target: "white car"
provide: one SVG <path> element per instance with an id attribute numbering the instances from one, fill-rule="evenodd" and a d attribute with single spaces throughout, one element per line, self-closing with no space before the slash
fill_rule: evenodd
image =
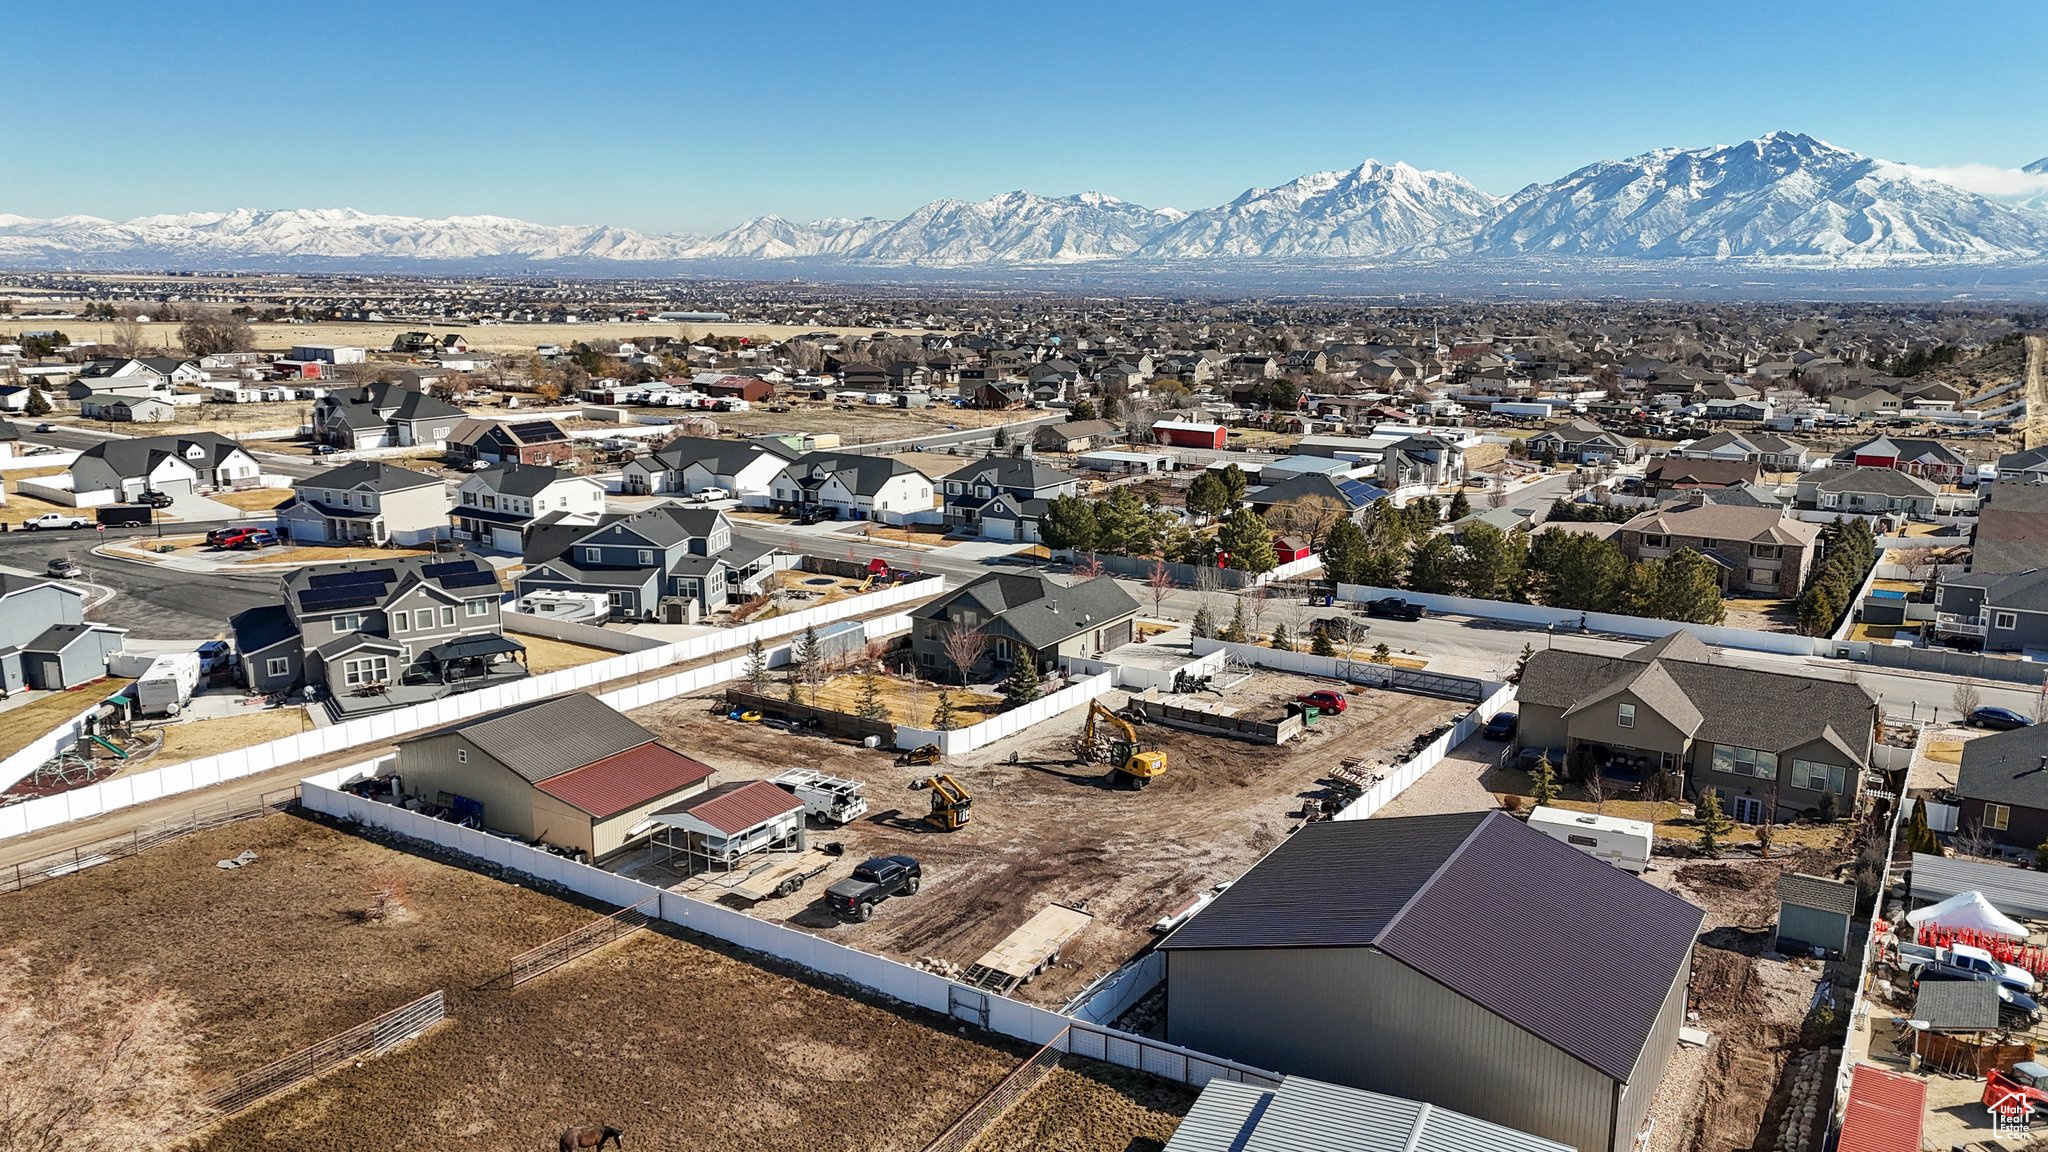
<path id="1" fill-rule="evenodd" d="M 25 530 L 56 529 L 82 529 L 94 523 L 91 519 L 73 514 L 50 512 L 25 520 L 22 526 Z"/>
<path id="2" fill-rule="evenodd" d="M 694 497 L 697 501 L 708 502 L 730 499 L 732 494 L 721 488 L 715 487 L 708 487 L 695 492 Z"/>

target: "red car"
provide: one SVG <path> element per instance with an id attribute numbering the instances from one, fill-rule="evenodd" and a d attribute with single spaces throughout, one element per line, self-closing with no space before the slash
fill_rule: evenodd
<path id="1" fill-rule="evenodd" d="M 1343 694 L 1334 690 L 1316 690 L 1297 697 L 1295 702 L 1314 707 L 1325 713 L 1342 713 L 1349 704 Z"/>

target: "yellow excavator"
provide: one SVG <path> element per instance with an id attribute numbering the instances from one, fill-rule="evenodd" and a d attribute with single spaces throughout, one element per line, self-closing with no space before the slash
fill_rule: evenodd
<path id="1" fill-rule="evenodd" d="M 930 811 L 926 818 L 927 823 L 942 831 L 955 831 L 970 822 L 972 798 L 967 790 L 948 774 L 942 773 L 915 779 L 908 786 L 913 790 L 928 790 L 932 793 Z"/>
<path id="2" fill-rule="evenodd" d="M 1138 790 L 1166 772 L 1167 758 L 1164 752 L 1145 749 L 1139 740 L 1136 728 L 1129 720 L 1095 700 L 1090 702 L 1087 720 L 1080 742 L 1081 758 L 1090 763 L 1106 758 L 1111 764 L 1111 781 Z M 1098 728 L 1098 723 L 1114 732 L 1114 736 Z"/>

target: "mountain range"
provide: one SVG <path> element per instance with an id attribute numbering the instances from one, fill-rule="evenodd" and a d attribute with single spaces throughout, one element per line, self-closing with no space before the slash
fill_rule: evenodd
<path id="1" fill-rule="evenodd" d="M 2048 157 L 2027 167 L 2037 190 L 1995 201 L 1894 162 L 1862 156 L 1803 135 L 1778 132 L 1738 144 L 1696 149 L 1667 148 L 1589 166 L 1498 199 L 1453 174 L 1367 160 L 1353 170 L 1312 173 L 1273 188 L 1252 188 L 1224 205 L 1190 212 L 1142 206 L 1097 193 L 1048 198 L 1020 190 L 980 201 L 937 200 L 898 220 L 840 218 L 797 223 L 770 214 L 711 236 L 644 234 L 618 228 L 551 226 L 488 215 L 428 219 L 333 209 L 246 210 L 142 217 L 120 223 L 81 215 L 41 220 L 0 214 L 0 266 L 35 268 L 434 267 L 656 271 L 732 265 L 961 269 L 1112 267 L 1381 266 L 1487 260 L 1747 261 L 1763 265 L 1833 268 L 1960 264 L 2030 264 L 2048 260 Z"/>

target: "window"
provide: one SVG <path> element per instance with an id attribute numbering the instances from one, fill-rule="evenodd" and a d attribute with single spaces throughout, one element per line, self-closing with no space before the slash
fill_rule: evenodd
<path id="1" fill-rule="evenodd" d="M 391 613 L 391 630 L 394 634 L 410 630 L 410 614 L 406 611 L 401 610 Z"/>
<path id="2" fill-rule="evenodd" d="M 1625 728 L 1634 728 L 1636 705 L 1629 703 L 1619 704 L 1617 719 L 1617 726 Z"/>
<path id="3" fill-rule="evenodd" d="M 1643 538 L 1643 546 L 1648 547 L 1660 548 L 1668 545 L 1668 537 L 1661 534 L 1645 534 Z"/>
<path id="4" fill-rule="evenodd" d="M 594 547 L 587 547 L 583 550 L 585 562 L 596 564 L 602 562 L 602 554 L 601 549 Z"/>
<path id="5" fill-rule="evenodd" d="M 1590 848 L 1600 848 L 1600 843 L 1596 838 L 1574 834 L 1567 834 L 1567 842 L 1576 846 Z"/>
<path id="6" fill-rule="evenodd" d="M 464 492 L 462 495 L 462 502 L 464 505 L 473 506 L 477 505 L 476 493 L 472 492 Z"/>
<path id="7" fill-rule="evenodd" d="M 2016 628 L 2016 614 L 2012 612 L 2005 612 L 2001 611 L 1993 613 L 1993 626 L 1998 629 L 2009 630 Z"/>
<path id="8" fill-rule="evenodd" d="M 352 686 L 375 683 L 388 679 L 388 658 L 380 656 L 348 660 L 344 662 L 344 676 L 346 684 Z"/>
<path id="9" fill-rule="evenodd" d="M 623 598 L 622 593 L 615 591 L 609 591 L 607 594 L 610 606 L 615 609 L 623 606 Z"/>
<path id="10" fill-rule="evenodd" d="M 1778 761 L 1775 754 L 1766 751 L 1729 746 L 1715 745 L 1712 757 L 1712 766 L 1715 771 L 1751 776 L 1763 779 L 1777 779 Z"/>
<path id="11" fill-rule="evenodd" d="M 2009 807 L 2005 805 L 1986 803 L 1983 825 L 1986 829 L 1994 831 L 2008 831 Z"/>
<path id="12" fill-rule="evenodd" d="M 649 549 L 637 549 L 637 563 L 642 566 L 648 566 L 653 564 L 653 551 Z"/>
<path id="13" fill-rule="evenodd" d="M 463 748 L 456 748 L 456 759 L 458 763 L 466 764 L 468 761 L 467 750 Z"/>
<path id="14" fill-rule="evenodd" d="M 445 627 L 452 627 L 455 623 L 455 609 L 451 606 L 446 606 L 441 609 L 441 624 Z"/>
<path id="15" fill-rule="evenodd" d="M 362 615 L 352 613 L 338 616 L 333 619 L 333 628 L 336 634 L 345 634 L 360 631 L 362 624 Z"/>
<path id="16" fill-rule="evenodd" d="M 1795 786 L 1820 791 L 1828 791 L 1839 795 L 1845 792 L 1846 782 L 1846 770 L 1843 766 L 1796 759 L 1792 763 L 1792 781 Z"/>
<path id="17" fill-rule="evenodd" d="M 1776 559 L 1779 555 L 1779 545 L 1757 544 L 1752 546 L 1751 551 L 1752 557 L 1762 559 Z"/>
<path id="18" fill-rule="evenodd" d="M 470 618 L 484 617 L 490 614 L 492 601 L 485 599 L 473 599 L 464 602 L 465 615 Z"/>
<path id="19" fill-rule="evenodd" d="M 487 493 L 482 498 L 482 508 L 494 510 L 497 508 L 497 501 L 495 495 Z"/>
<path id="20" fill-rule="evenodd" d="M 274 657 L 267 660 L 265 666 L 266 677 L 282 677 L 290 674 L 291 667 L 289 657 Z"/>

